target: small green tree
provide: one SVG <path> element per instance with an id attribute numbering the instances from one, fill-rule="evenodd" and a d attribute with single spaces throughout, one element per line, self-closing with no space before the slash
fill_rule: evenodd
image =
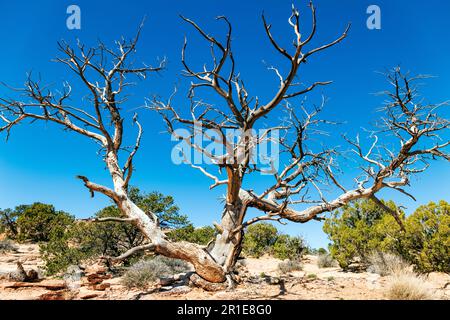
<path id="1" fill-rule="evenodd" d="M 323 229 L 331 241 L 329 248 L 331 254 L 338 262 L 341 268 L 348 269 L 349 265 L 359 259 L 364 265 L 372 252 L 376 251 L 395 252 L 401 252 L 400 227 L 395 220 L 394 217 L 381 208 L 371 200 L 360 200 L 348 205 L 344 206 L 342 210 L 335 211 L 330 218 L 325 221 Z M 384 203 L 393 210 L 398 210 L 393 202 L 389 201 Z"/>
<path id="2" fill-rule="evenodd" d="M 90 243 L 90 247 L 96 248 L 92 254 L 107 256 L 117 256 L 132 248 L 144 244 L 145 238 L 138 228 L 134 225 L 130 223 L 103 222 L 99 223 L 86 225 L 83 229 L 83 241 Z M 153 192 L 149 193 L 141 192 L 137 187 L 133 187 L 129 190 L 131 199 L 145 212 L 152 212 L 157 215 L 161 225 L 167 229 L 182 228 L 187 226 L 189 222 L 185 215 L 180 214 L 179 209 L 174 203 L 174 199 L 170 196 L 166 196 L 158 192 Z M 109 206 L 96 213 L 94 218 L 118 217 L 122 217 L 120 210 L 115 206 Z"/>
<path id="3" fill-rule="evenodd" d="M 102 222 L 95 223 L 86 221 L 78 221 L 71 224 L 64 234 L 60 234 L 56 231 L 53 233 L 48 242 L 41 245 L 41 250 L 46 266 L 46 270 L 48 274 L 54 274 L 66 269 L 69 265 L 78 264 L 86 259 L 104 256 L 117 256 L 132 248 L 140 245 L 145 242 L 145 238 L 138 228 L 134 225 L 130 223 Z M 186 227 L 188 223 L 187 217 L 179 213 L 179 209 L 174 203 L 173 198 L 157 192 L 148 193 L 143 193 L 137 188 L 132 187 L 129 191 L 133 198 L 134 203 L 138 204 L 143 211 L 148 212 L 149 210 L 158 215 L 166 228 Z M 122 217 L 120 210 L 115 206 L 108 206 L 95 214 L 94 219 L 99 219 L 109 217 Z M 126 264 L 132 263 L 131 259 L 123 261 Z M 136 260 L 140 257 L 135 255 L 132 259 Z"/>
<path id="4" fill-rule="evenodd" d="M 437 271 L 450 273 L 450 204 L 444 200 L 438 203 L 431 202 L 427 205 L 421 206 L 407 219 L 405 224 L 406 232 L 403 238 L 404 251 L 404 255 L 407 260 L 414 264 L 418 271 L 427 272 Z"/>
<path id="5" fill-rule="evenodd" d="M 15 211 L 10 209 L 6 209 L 4 210 L 0 210 L 0 233 L 4 233 L 7 237 L 11 239 L 15 239 L 16 238 L 18 233 L 17 228 L 17 223 L 18 213 Z"/>
<path id="6" fill-rule="evenodd" d="M 74 217 L 63 211 L 56 211 L 53 205 L 39 203 L 35 203 L 31 205 L 23 205 L 16 207 L 15 211 L 17 216 L 16 226 L 17 228 L 17 240 L 20 241 L 45 242 L 49 241 L 54 230 L 65 229 L 74 221 Z"/>
<path id="7" fill-rule="evenodd" d="M 156 191 L 149 193 L 142 192 L 138 187 L 131 187 L 129 191 L 129 197 L 135 204 L 145 212 L 153 212 L 158 218 L 159 223 L 161 227 L 172 229 L 186 227 L 189 223 L 187 216 L 180 213 L 179 207 L 175 205 L 173 197 L 165 195 Z"/>
<path id="8" fill-rule="evenodd" d="M 81 238 L 84 242 L 89 243 L 91 247 L 96 248 L 93 253 L 94 254 L 106 256 L 117 256 L 126 251 L 136 246 L 143 244 L 145 238 L 137 227 L 130 223 L 104 222 L 99 223 L 85 223 L 85 226 L 82 228 L 83 234 Z M 114 206 L 109 206 L 96 213 L 94 217 L 99 219 L 109 217 L 122 217 L 120 211 Z"/>

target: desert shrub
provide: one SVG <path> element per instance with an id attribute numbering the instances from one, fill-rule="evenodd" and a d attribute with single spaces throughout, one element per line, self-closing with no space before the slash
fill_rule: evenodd
<path id="1" fill-rule="evenodd" d="M 278 269 L 282 275 L 283 274 L 289 273 L 295 271 L 300 271 L 304 268 L 303 267 L 300 260 L 285 260 L 287 261 L 280 262 L 278 265 Z"/>
<path id="2" fill-rule="evenodd" d="M 319 277 L 315 274 L 309 274 L 305 277 L 307 277 L 307 279 L 311 280 L 315 280 Z"/>
<path id="3" fill-rule="evenodd" d="M 171 231 L 168 235 L 169 239 L 173 241 L 186 241 L 203 245 L 207 245 L 210 241 L 214 239 L 217 234 L 216 229 L 210 226 L 195 228 L 192 224 L 188 224 L 188 225 L 181 228 L 175 229 Z"/>
<path id="4" fill-rule="evenodd" d="M 0 210 L 0 234 L 5 234 L 8 238 L 15 239 L 16 239 L 18 231 L 17 230 L 17 222 L 18 214 L 15 210 L 9 209 L 5 209 L 7 210 Z"/>
<path id="5" fill-rule="evenodd" d="M 401 234 L 400 227 L 391 215 L 370 200 L 360 200 L 347 205 L 340 210 L 333 213 L 331 218 L 325 221 L 323 229 L 331 241 L 329 248 L 332 255 L 343 269 L 347 269 L 353 262 L 358 261 L 367 264 L 367 258 L 373 251 L 378 250 L 386 252 L 401 252 L 402 245 L 399 236 Z M 392 201 L 384 203 L 391 208 L 397 210 L 394 203 Z"/>
<path id="6" fill-rule="evenodd" d="M 153 212 L 158 218 L 159 225 L 164 228 L 175 229 L 184 227 L 188 225 L 189 221 L 187 216 L 180 213 L 179 207 L 175 205 L 174 198 L 155 191 L 148 193 L 142 191 L 136 187 L 131 187 L 129 193 L 130 199 L 140 208 L 145 212 Z"/>
<path id="7" fill-rule="evenodd" d="M 306 246 L 304 240 L 300 237 L 294 237 L 287 235 L 282 234 L 277 237 L 275 242 L 271 251 L 274 257 L 282 260 L 287 259 L 294 260 L 300 258 Z"/>
<path id="8" fill-rule="evenodd" d="M 265 254 L 270 254 L 276 258 L 284 260 L 288 259 L 292 260 L 299 259 L 303 253 L 307 250 L 307 246 L 304 240 L 300 237 L 295 237 L 280 233 L 274 225 L 267 223 L 258 223 L 248 227 L 244 236 L 243 245 L 243 251 L 244 255 L 258 258 Z"/>
<path id="9" fill-rule="evenodd" d="M 319 254 L 317 260 L 317 264 L 319 268 L 327 268 L 336 267 L 337 263 L 336 261 L 330 254 L 326 253 L 324 254 Z"/>
<path id="10" fill-rule="evenodd" d="M 404 254 L 405 258 L 413 264 L 417 271 L 424 272 L 440 271 L 450 273 L 450 204 L 444 201 L 438 203 L 431 203 L 420 207 L 407 219 L 405 224 L 406 232 L 403 238 Z"/>
<path id="11" fill-rule="evenodd" d="M 404 272 L 410 269 L 411 265 L 403 259 L 403 258 L 396 254 L 382 252 L 376 251 L 371 254 L 368 258 L 368 265 L 369 263 L 368 271 L 374 273 L 384 276 L 391 275 L 399 273 Z"/>
<path id="12" fill-rule="evenodd" d="M 415 274 L 411 272 L 399 272 L 389 277 L 387 290 L 386 295 L 388 299 L 393 300 L 429 300 L 433 299 L 433 294 L 430 286 L 426 281 L 424 277 Z"/>
<path id="13" fill-rule="evenodd" d="M 128 288 L 146 288 L 150 283 L 155 281 L 160 278 L 171 276 L 175 274 L 188 271 L 189 269 L 188 265 L 184 262 L 180 260 L 167 258 L 162 256 L 157 256 L 150 259 L 140 261 L 132 265 L 125 273 L 122 278 L 122 283 Z"/>
<path id="14" fill-rule="evenodd" d="M 40 203 L 35 203 L 31 205 L 21 205 L 11 209 L 0 210 L 0 233 L 5 233 L 8 238 L 20 241 L 31 241 L 35 242 L 48 241 L 52 228 L 57 228 L 61 225 L 65 226 L 69 224 L 73 221 L 73 217 L 62 211 L 56 211 L 52 205 Z"/>
<path id="15" fill-rule="evenodd" d="M 251 256 L 257 258 L 261 256 L 266 253 L 270 253 L 271 249 L 277 241 L 278 237 L 278 231 L 276 227 L 268 223 L 257 223 L 249 226 L 246 231 L 244 238 L 243 245 L 243 251 L 246 255 Z"/>
<path id="16" fill-rule="evenodd" d="M 17 247 L 12 241 L 8 240 L 4 240 L 0 241 L 0 253 L 15 251 L 17 251 Z"/>
<path id="17" fill-rule="evenodd" d="M 355 202 L 334 213 L 331 219 L 327 220 L 324 225 L 324 230 L 331 240 L 330 251 L 341 267 L 345 269 L 352 263 L 358 260 L 365 266 L 370 266 L 369 258 L 374 251 L 378 251 L 398 255 L 414 266 L 415 270 L 419 272 L 430 272 L 435 271 L 450 272 L 450 204 L 444 201 L 437 203 L 432 202 L 427 205 L 419 207 L 413 214 L 406 218 L 402 217 L 406 232 L 401 231 L 394 218 L 369 200 Z M 394 209 L 395 205 L 389 201 L 388 206 Z"/>

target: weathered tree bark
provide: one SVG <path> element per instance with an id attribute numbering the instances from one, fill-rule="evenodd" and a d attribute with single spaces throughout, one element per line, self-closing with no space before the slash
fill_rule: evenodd
<path id="1" fill-rule="evenodd" d="M 181 18 L 193 26 L 208 42 L 222 54 L 219 58 L 213 53 L 213 69 L 200 72 L 195 72 L 187 65 L 185 55 L 186 41 L 182 51 L 182 62 L 186 69 L 186 75 L 198 79 L 200 83 L 193 83 L 189 92 L 190 96 L 194 95 L 195 89 L 201 87 L 210 87 L 223 99 L 230 110 L 230 115 L 208 104 L 199 116 L 194 115 L 194 109 L 203 104 L 195 102 L 195 107 L 191 105 L 191 114 L 195 120 L 184 118 L 172 107 L 171 102 L 152 101 L 152 108 L 162 115 L 168 127 L 169 132 L 190 145 L 195 150 L 207 156 L 226 171 L 227 179 L 221 180 L 207 172 L 204 168 L 192 165 L 214 180 L 212 188 L 221 185 L 227 185 L 226 201 L 220 223 L 216 226 L 219 232 L 215 240 L 208 245 L 207 250 L 216 263 L 222 267 L 224 274 L 230 275 L 242 249 L 242 244 L 245 226 L 244 220 L 249 206 L 257 207 L 254 197 L 249 192 L 242 189 L 243 180 L 250 168 L 249 164 L 255 145 L 263 142 L 251 132 L 257 121 L 265 116 L 284 100 L 309 92 L 315 87 L 325 85 L 330 82 L 316 82 L 306 89 L 296 92 L 288 93 L 300 67 L 308 56 L 332 46 L 343 40 L 346 36 L 348 29 L 336 40 L 321 47 L 305 53 L 302 52 L 303 47 L 310 42 L 315 32 L 315 7 L 310 5 L 313 17 L 313 28 L 309 37 L 302 41 L 299 31 L 299 12 L 293 8 L 289 22 L 295 32 L 296 37 L 295 52 L 292 56 L 285 50 L 279 47 L 270 33 L 270 27 L 263 16 L 264 27 L 270 41 L 284 56 L 290 60 L 290 68 L 286 79 L 280 79 L 280 86 L 275 96 L 264 105 L 259 106 L 257 101 L 255 109 L 251 109 L 248 93 L 235 70 L 235 63 L 231 50 L 231 34 L 232 30 L 230 22 L 223 16 L 217 18 L 226 22 L 228 30 L 226 42 L 222 43 L 202 30 L 196 23 L 189 19 Z M 218 132 L 227 151 L 226 155 L 222 157 L 215 157 L 199 146 L 190 142 L 193 136 L 187 137 L 177 136 L 172 125 L 176 122 L 187 125 L 195 135 L 197 123 L 201 123 L 205 128 Z M 224 129 L 235 129 L 241 131 L 236 145 L 229 141 Z M 204 116 L 210 113 L 216 113 L 222 122 Z M 227 62 L 231 65 L 229 75 L 220 74 L 226 69 Z M 238 97 L 240 106 L 234 99 L 234 93 Z M 262 219 L 269 220 L 280 220 L 270 217 Z M 278 70 L 273 68 L 280 77 Z M 233 86 L 237 92 L 233 93 Z M 279 207 L 275 202 L 273 206 Z"/>
<path id="2" fill-rule="evenodd" d="M 307 51 L 316 33 L 316 11 L 311 1 L 312 27 L 308 36 L 301 25 L 299 11 L 294 8 L 288 21 L 294 33 L 293 50 L 284 49 L 272 36 L 271 29 L 263 14 L 263 25 L 269 41 L 287 63 L 286 73 L 273 66 L 269 68 L 279 80 L 275 93 L 266 103 L 262 103 L 256 95 L 251 96 L 240 77 L 231 48 L 232 30 L 230 22 L 223 15 L 217 19 L 225 22 L 228 29 L 225 41 L 219 41 L 190 19 L 183 17 L 211 47 L 212 61 L 196 71 L 186 61 L 187 39 L 182 49 L 182 62 L 185 68 L 184 75 L 192 79 L 189 91 L 190 105 L 189 110 L 183 114 L 183 108 L 175 108 L 172 96 L 166 101 L 155 99 L 151 101 L 150 109 L 158 112 L 166 123 L 168 131 L 175 138 L 210 160 L 218 169 L 217 177 L 201 165 L 193 164 L 186 157 L 184 162 L 199 170 L 214 182 L 210 187 L 226 186 L 226 201 L 220 223 L 215 226 L 219 233 L 214 241 L 208 245 L 207 250 L 226 275 L 230 275 L 240 253 L 245 228 L 253 223 L 266 220 L 278 221 L 285 220 L 300 223 L 305 223 L 312 220 L 323 220 L 322 214 L 330 212 L 358 199 L 371 199 L 391 214 L 401 224 L 398 214 L 386 206 L 374 195 L 384 188 L 391 188 L 413 198 L 403 187 L 409 184 L 409 175 L 424 171 L 416 165 L 428 157 L 450 159 L 449 155 L 443 151 L 450 143 L 441 143 L 436 132 L 449 128 L 449 121 L 437 116 L 434 111 L 437 106 L 413 102 L 418 93 L 411 84 L 416 78 L 410 80 L 397 69 L 387 77 L 395 89 L 385 94 L 392 100 L 385 108 L 384 127 L 379 128 L 381 133 L 388 132 L 399 139 L 400 148 L 396 153 L 385 146 L 377 144 L 379 138 L 373 133 L 374 142 L 367 152 L 363 152 L 358 135 L 356 142 L 346 139 L 353 146 L 361 164 L 361 174 L 355 180 L 356 184 L 347 189 L 338 180 L 332 170 L 340 170 L 336 160 L 340 153 L 334 148 L 327 148 L 309 140 L 310 136 L 322 130 L 319 125 L 336 123 L 316 118 L 326 101 L 309 113 L 301 102 L 303 117 L 298 116 L 293 98 L 300 97 L 311 91 L 316 87 L 328 85 L 332 81 L 317 81 L 301 90 L 301 83 L 296 82 L 303 64 L 314 55 L 339 43 L 346 38 L 350 25 L 334 41 Z M 277 130 L 286 132 L 277 142 L 290 157 L 281 170 L 272 166 L 271 174 L 275 179 L 275 183 L 261 193 L 245 189 L 243 182 L 246 175 L 264 171 L 256 164 L 250 164 L 251 155 L 257 146 L 269 141 L 268 133 Z M 209 138 L 203 129 L 214 132 L 217 144 L 223 145 L 224 154 L 219 156 L 195 142 L 199 133 Z M 289 118 L 276 127 L 261 123 L 277 108 L 284 107 Z M 421 139 L 426 142 L 426 138 L 435 139 L 433 148 L 413 150 Z M 248 208 L 255 208 L 265 214 L 259 217 L 244 221 Z M 328 200 L 323 191 L 331 187 L 339 189 L 341 195 Z M 210 96 L 197 96 L 200 90 L 211 90 L 220 101 L 207 102 Z M 229 138 L 227 130 L 239 132 L 238 141 Z M 188 137 L 177 133 L 178 128 L 188 129 Z M 252 130 L 262 126 L 266 130 L 262 133 L 253 134 Z M 304 209 L 298 210 L 293 206 L 297 204 L 304 205 Z"/>
<path id="3" fill-rule="evenodd" d="M 220 225 L 221 229 L 215 240 L 208 248 L 209 253 L 213 256 L 217 263 L 221 265 L 226 273 L 231 272 L 241 252 L 243 236 L 243 231 L 235 232 L 233 231 L 241 225 L 245 216 L 247 209 L 247 204 L 239 198 L 233 204 L 226 204 Z"/>
<path id="4" fill-rule="evenodd" d="M 187 116 L 175 109 L 170 98 L 168 102 L 152 100 L 149 107 L 161 114 L 170 133 L 213 162 L 224 179 L 220 179 L 201 166 L 190 164 L 215 182 L 211 187 L 226 186 L 226 199 L 216 239 L 206 247 L 191 243 L 170 241 L 160 226 L 156 214 L 142 211 L 129 197 L 128 187 L 134 171 L 133 160 L 140 146 L 143 131 L 136 114 L 131 122 L 139 128 L 134 146 L 123 146 L 124 118 L 121 112 L 126 101 L 123 93 L 130 84 L 128 78 L 134 75 L 141 78 L 163 69 L 164 61 L 157 67 L 135 67 L 129 58 L 135 53 L 141 27 L 133 40 L 117 42 L 117 49 L 106 48 L 103 44 L 88 50 L 80 43 L 77 52 L 64 42 L 59 45 L 65 57 L 56 59 L 74 72 L 88 92 L 92 109 L 85 109 L 68 104 L 72 89 L 67 82 L 61 92 L 54 92 L 29 77 L 21 91 L 28 101 L 0 98 L 0 132 L 5 132 L 8 138 L 12 128 L 25 120 L 52 122 L 63 128 L 87 137 L 98 143 L 112 181 L 112 188 L 92 182 L 86 177 L 79 176 L 92 195 L 100 193 L 112 199 L 123 214 L 123 218 L 103 218 L 98 220 L 134 223 L 149 242 L 132 249 L 118 257 L 108 259 L 115 263 L 141 250 L 151 250 L 158 254 L 187 261 L 192 264 L 198 277 L 194 276 L 193 281 L 205 287 L 204 282 L 221 283 L 231 279 L 233 268 L 241 251 L 244 231 L 246 227 L 259 221 L 268 220 L 278 221 L 282 219 L 302 223 L 321 218 L 321 214 L 338 209 L 352 201 L 363 198 L 374 198 L 376 193 L 385 188 L 393 189 L 413 198 L 403 187 L 409 185 L 409 176 L 425 170 L 417 165 L 428 160 L 439 158 L 450 160 L 450 155 L 444 151 L 450 144 L 439 140 L 439 133 L 450 127 L 449 121 L 438 116 L 435 110 L 441 105 L 429 105 L 414 101 L 418 94 L 411 83 L 418 78 L 409 79 L 397 69 L 387 77 L 394 90 L 386 93 L 389 100 L 385 107 L 384 127 L 379 132 L 387 132 L 399 140 L 399 151 L 378 145 L 378 137 L 373 133 L 374 142 L 367 152 L 363 152 L 358 136 L 355 142 L 348 140 L 361 163 L 362 173 L 355 180 L 357 184 L 347 189 L 339 182 L 332 170 L 338 167 L 335 159 L 339 154 L 335 148 L 318 147 L 315 140 L 309 148 L 311 129 L 321 125 L 333 123 L 316 118 L 325 103 L 309 112 L 302 108 L 304 116 L 300 118 L 288 102 L 311 91 L 316 87 L 328 85 L 331 81 L 317 81 L 302 89 L 296 81 L 303 64 L 314 55 L 339 43 L 345 39 L 350 26 L 332 42 L 306 51 L 316 33 L 316 8 L 310 3 L 312 25 L 310 33 L 305 37 L 299 11 L 294 8 L 288 21 L 294 35 L 292 51 L 285 49 L 275 40 L 264 17 L 263 24 L 269 41 L 287 63 L 287 68 L 279 69 L 271 67 L 279 81 L 274 95 L 263 104 L 256 95 L 251 97 L 235 67 L 235 62 L 231 47 L 232 31 L 230 22 L 224 17 L 219 17 L 228 27 L 226 42 L 221 42 L 201 29 L 195 22 L 183 17 L 211 45 L 212 63 L 204 65 L 200 72 L 193 71 L 186 62 L 186 41 L 182 51 L 182 62 L 185 67 L 185 75 L 193 79 L 189 90 L 190 106 Z M 278 141 L 289 158 L 280 170 L 271 164 L 274 184 L 259 194 L 243 186 L 245 175 L 264 170 L 250 162 L 255 147 L 269 141 L 268 133 L 275 130 L 283 130 L 287 134 Z M 219 156 L 196 144 L 194 139 L 198 123 L 219 135 L 218 141 L 225 147 L 226 154 Z M 193 100 L 198 88 L 210 88 L 222 100 L 224 108 Z M 282 107 L 287 111 L 287 120 L 277 126 L 266 125 L 263 120 L 276 109 Z M 342 191 L 340 196 L 328 201 L 322 190 L 331 186 Z M 248 208 L 256 208 L 265 215 L 244 221 Z M 175 125 L 190 129 L 188 137 L 177 134 Z M 225 133 L 229 129 L 239 132 L 237 144 Z M 258 125 L 266 131 L 258 135 L 251 133 Z M 303 204 L 306 209 L 296 210 L 295 204 Z M 130 151 L 124 162 L 122 158 L 126 151 Z M 315 190 L 311 199 L 310 189 Z"/>
<path id="5" fill-rule="evenodd" d="M 151 212 L 147 214 L 129 199 L 121 169 L 119 166 L 117 156 L 114 152 L 108 152 L 106 159 L 107 166 L 112 178 L 114 186 L 114 191 L 112 198 L 118 207 L 126 217 L 130 218 L 151 243 L 152 249 L 154 252 L 168 257 L 185 260 L 193 265 L 197 274 L 206 280 L 212 282 L 221 282 L 225 281 L 225 273 L 221 265 L 203 248 L 195 244 L 187 242 L 172 242 L 168 240 L 165 234 L 158 225 L 158 218 Z"/>

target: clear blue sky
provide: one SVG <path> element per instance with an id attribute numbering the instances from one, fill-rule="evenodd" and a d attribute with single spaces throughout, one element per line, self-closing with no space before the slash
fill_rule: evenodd
<path id="1" fill-rule="evenodd" d="M 131 37 L 145 14 L 147 21 L 139 46 L 138 58 L 149 63 L 155 62 L 157 57 L 167 57 L 169 62 L 167 71 L 135 86 L 128 104 L 130 110 L 143 104 L 143 97 L 158 93 L 167 97 L 176 82 L 183 81 L 179 74 L 181 69 L 180 53 L 185 33 L 192 39 L 189 53 L 192 63 L 201 63 L 210 56 L 207 47 L 200 45 L 199 38 L 177 15 L 181 14 L 194 19 L 212 33 L 224 35 L 224 26 L 213 19 L 219 15 L 227 15 L 234 27 L 233 45 L 239 70 L 254 95 L 267 99 L 276 88 L 276 80 L 263 63 L 278 64 L 281 60 L 269 45 L 263 31 L 260 15 L 263 9 L 272 25 L 274 32 L 286 44 L 293 38 L 287 20 L 290 13 L 291 1 L 258 0 L 246 1 L 142 1 L 138 0 L 118 1 L 1 1 L 0 6 L 0 36 L 2 43 L 0 54 L 0 80 L 16 87 L 22 84 L 28 71 L 40 72 L 44 81 L 58 85 L 66 78 L 67 71 L 63 66 L 49 61 L 59 54 L 55 43 L 62 38 L 72 43 L 77 37 L 89 46 L 99 39 L 108 44 L 121 36 Z M 353 24 L 349 37 L 341 44 L 311 59 L 303 72 L 303 81 L 334 80 L 332 85 L 320 91 L 330 98 L 325 115 L 329 118 L 347 122 L 334 131 L 353 134 L 379 117 L 375 111 L 383 100 L 370 94 L 387 88 L 384 79 L 374 72 L 399 65 L 414 72 L 436 75 L 423 89 L 423 93 L 432 103 L 450 99 L 450 2 L 437 0 L 413 1 L 317 0 L 318 14 L 318 33 L 315 44 L 319 45 L 341 33 L 349 20 Z M 87 217 L 110 202 L 100 195 L 91 200 L 87 191 L 74 176 L 81 174 L 101 183 L 109 184 L 108 175 L 100 158 L 96 156 L 97 146 L 86 138 L 65 132 L 51 124 L 37 123 L 16 127 L 9 142 L 0 144 L 0 209 L 37 201 L 46 202 L 81 217 Z M 218 199 L 225 190 L 209 191 L 210 181 L 199 172 L 186 166 L 176 166 L 171 163 L 170 154 L 172 146 L 169 135 L 160 133 L 164 130 L 160 118 L 148 111 L 141 111 L 141 117 L 145 130 L 143 145 L 136 159 L 136 169 L 133 184 L 147 191 L 157 190 L 174 196 L 183 213 L 187 213 L 196 225 L 205 225 L 219 219 L 222 206 Z M 411 190 L 418 198 L 416 203 L 400 195 L 385 193 L 381 197 L 393 199 L 408 207 L 408 212 L 432 200 L 449 199 L 450 173 L 448 163 L 435 162 L 428 172 L 413 179 Z M 303 235 L 313 247 L 326 246 L 327 240 L 321 229 L 321 222 L 312 222 L 304 225 L 292 224 L 280 228 L 287 233 Z M 82 30 L 71 31 L 66 28 L 66 7 L 71 4 L 80 5 L 82 13 Z M 366 26 L 366 8 L 372 4 L 380 5 L 382 12 L 382 30 L 368 30 Z M 310 17 L 305 0 L 297 0 L 296 6 Z M 345 183 L 351 183 L 356 171 L 348 167 Z M 252 188 L 263 188 L 261 179 L 252 178 Z M 333 142 L 343 144 L 335 134 Z M 5 88 L 0 88 L 0 95 L 6 94 Z"/>

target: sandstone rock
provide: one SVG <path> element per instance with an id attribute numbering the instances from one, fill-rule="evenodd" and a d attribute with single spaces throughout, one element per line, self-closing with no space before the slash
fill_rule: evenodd
<path id="1" fill-rule="evenodd" d="M 16 271 L 10 273 L 9 276 L 9 280 L 12 281 L 25 282 L 27 279 L 27 275 L 25 271 L 21 262 L 17 262 L 16 265 Z"/>
<path id="2" fill-rule="evenodd" d="M 39 300 L 66 300 L 64 292 L 52 292 L 50 293 L 46 293 L 41 295 L 38 299 Z"/>
<path id="3" fill-rule="evenodd" d="M 161 291 L 169 291 L 173 289 L 175 287 L 171 286 L 164 286 L 159 289 Z"/>
<path id="4" fill-rule="evenodd" d="M 105 280 L 111 279 L 112 277 L 112 275 L 108 274 L 99 274 L 95 273 L 93 274 L 88 274 L 87 277 L 87 281 L 90 283 L 95 284 L 100 283 Z"/>
<path id="5" fill-rule="evenodd" d="M 8 278 L 10 281 L 23 282 L 32 282 L 38 280 L 39 276 L 37 271 L 33 269 L 30 269 L 27 274 L 24 268 L 22 262 L 17 262 L 16 265 L 17 266 L 16 271 L 9 273 Z"/>
<path id="6" fill-rule="evenodd" d="M 107 268 L 104 266 L 97 264 L 93 264 L 95 265 L 86 266 L 85 270 L 84 270 L 86 274 L 104 274 L 107 272 Z"/>

